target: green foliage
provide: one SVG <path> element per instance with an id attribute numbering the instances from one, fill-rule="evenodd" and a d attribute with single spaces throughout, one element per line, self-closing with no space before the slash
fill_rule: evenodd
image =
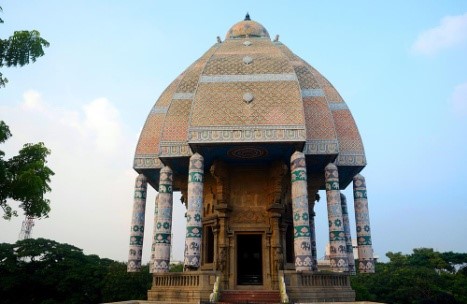
<path id="1" fill-rule="evenodd" d="M 0 39 L 0 67 L 10 67 L 23 66 L 32 62 L 35 62 L 37 59 L 45 54 L 43 48 L 48 47 L 50 44 L 44 38 L 40 37 L 40 33 L 35 30 L 30 31 L 15 31 L 13 35 L 6 39 Z M 8 81 L 0 72 L 0 88 L 5 86 Z M 0 23 L 4 23 L 2 19 L 0 19 Z"/>
<path id="2" fill-rule="evenodd" d="M 183 263 L 171 263 L 170 265 L 169 272 L 183 272 L 183 265 L 184 267 Z"/>
<path id="3" fill-rule="evenodd" d="M 102 259 L 95 255 L 85 255 L 82 250 L 74 246 L 45 239 L 26 239 L 13 244 L 0 243 L 0 303 L 98 303 L 110 301 L 117 301 L 135 299 L 144 299 L 152 281 L 146 265 L 141 273 L 126 273 L 126 264 L 106 259 Z"/>
<path id="4" fill-rule="evenodd" d="M 385 255 L 391 260 L 387 263 L 376 263 L 376 274 L 359 274 L 351 279 L 353 287 L 357 295 L 357 300 L 373 301 L 387 303 L 467 303 L 467 278 L 465 274 L 467 265 L 467 254 L 450 252 L 440 253 L 428 248 L 413 249 L 413 254 L 406 254 L 389 252 Z"/>
<path id="5" fill-rule="evenodd" d="M 147 292 L 151 286 L 151 280 L 152 276 L 149 272 L 149 266 L 147 265 L 143 266 L 140 272 L 127 273 L 127 264 L 119 262 L 114 262 L 109 268 L 103 283 L 102 291 L 103 301 L 108 302 L 120 301 L 134 299 L 145 299 Z"/>
<path id="6" fill-rule="evenodd" d="M 23 146 L 18 155 L 6 160 L 4 158 L 4 152 L 0 150 L 0 207 L 4 210 L 4 219 L 9 219 L 13 216 L 17 216 L 17 211 L 12 209 L 7 200 L 10 199 L 20 202 L 19 207 L 24 210 L 25 215 L 38 218 L 47 216 L 50 210 L 50 201 L 44 197 L 44 194 L 52 190 L 49 185 L 50 178 L 54 173 L 46 164 L 50 150 L 45 147 L 43 143 L 32 144 L 28 143 Z M 9 128 L 3 121 L 0 121 L 0 143 L 5 142 L 11 135 Z"/>

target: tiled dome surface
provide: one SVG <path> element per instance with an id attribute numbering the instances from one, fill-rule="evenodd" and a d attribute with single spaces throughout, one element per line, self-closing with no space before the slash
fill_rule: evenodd
<path id="1" fill-rule="evenodd" d="M 271 41 L 266 29 L 258 23 L 250 20 L 245 20 L 236 24 L 228 31 L 226 40 L 215 44 L 167 87 L 149 113 L 137 146 L 134 168 L 161 168 L 161 158 L 187 157 L 193 154 L 190 146 L 208 144 L 249 143 L 270 143 L 281 142 L 302 144 L 304 153 L 308 155 L 337 155 L 337 165 L 363 167 L 366 163 L 363 146 L 356 124 L 345 102 L 329 81 L 305 61 L 293 53 L 279 41 Z"/>

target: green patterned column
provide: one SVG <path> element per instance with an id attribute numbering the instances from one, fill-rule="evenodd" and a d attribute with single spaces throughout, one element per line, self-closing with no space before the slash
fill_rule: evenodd
<path id="1" fill-rule="evenodd" d="M 185 269 L 198 269 L 200 265 L 200 252 L 202 236 L 202 217 L 203 211 L 204 161 L 203 157 L 200 154 L 196 153 L 190 158 L 189 169 L 188 184 L 187 199 L 188 197 L 187 206 L 187 225 L 185 245 L 185 256 L 184 261 Z"/>
<path id="2" fill-rule="evenodd" d="M 348 271 L 348 262 L 345 239 L 340 193 L 339 186 L 338 169 L 332 162 L 325 167 L 325 176 L 326 192 L 329 228 L 330 258 L 330 264 L 332 272 L 344 272 Z"/>
<path id="3" fill-rule="evenodd" d="M 158 211 L 158 202 L 159 194 L 157 194 L 155 200 L 155 207 L 153 225 L 152 243 L 151 248 L 151 257 L 149 265 L 149 272 L 152 273 L 154 272 L 154 265 L 155 251 L 155 247 L 156 241 L 155 243 L 156 230 Z"/>
<path id="4" fill-rule="evenodd" d="M 173 174 L 171 169 L 167 165 L 160 170 L 159 188 L 158 211 L 155 238 L 155 251 L 153 273 L 159 273 L 168 272 L 170 264 L 171 238 L 172 214 L 172 188 Z"/>
<path id="5" fill-rule="evenodd" d="M 139 174 L 136 179 L 135 183 L 133 211 L 131 224 L 130 241 L 129 254 L 127 268 L 127 272 L 135 272 L 140 271 L 141 267 L 141 263 L 143 243 L 144 234 L 145 214 L 146 201 L 147 187 L 147 179 L 143 174 Z"/>
<path id="6" fill-rule="evenodd" d="M 351 234 L 347 204 L 346 196 L 345 195 L 341 193 L 340 195 L 341 199 L 341 203 L 343 220 L 345 236 L 346 249 L 348 260 L 348 264 L 349 272 L 352 274 L 356 274 L 355 265 L 355 258 L 354 260 L 352 241 Z"/>
<path id="7" fill-rule="evenodd" d="M 315 219 L 315 214 L 314 209 L 315 203 L 317 199 L 317 190 L 312 190 L 308 187 L 308 193 L 309 215 L 310 237 L 311 246 L 312 264 L 312 270 L 314 271 L 318 271 L 317 256 L 316 240 Z"/>
<path id="8" fill-rule="evenodd" d="M 371 235 L 369 215 L 368 206 L 366 184 L 364 177 L 358 173 L 353 179 L 354 205 L 356 221 L 358 253 L 358 267 L 360 273 L 374 273 L 375 271 Z"/>
<path id="9" fill-rule="evenodd" d="M 303 153 L 296 151 L 291 157 L 291 182 L 292 202 L 292 206 L 294 230 L 294 242 L 295 264 L 296 271 L 312 270 L 313 261 L 311 251 L 309 217 L 307 186 L 307 178 L 305 157 Z"/>

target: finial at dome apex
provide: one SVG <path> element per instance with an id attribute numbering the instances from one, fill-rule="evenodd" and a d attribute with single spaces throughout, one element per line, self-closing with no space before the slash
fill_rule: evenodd
<path id="1" fill-rule="evenodd" d="M 248 12 L 247 13 L 245 17 L 244 21 L 250 21 L 250 19 L 251 21 L 250 16 Z"/>

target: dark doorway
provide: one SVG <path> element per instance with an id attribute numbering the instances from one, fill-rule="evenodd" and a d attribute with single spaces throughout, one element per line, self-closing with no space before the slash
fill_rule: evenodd
<path id="1" fill-rule="evenodd" d="M 205 230 L 206 240 L 206 249 L 205 262 L 208 263 L 213 263 L 214 261 L 214 235 L 213 230 L 211 226 L 207 226 Z"/>
<path id="2" fill-rule="evenodd" d="M 237 285 L 263 285 L 262 262 L 262 235 L 237 235 Z"/>

